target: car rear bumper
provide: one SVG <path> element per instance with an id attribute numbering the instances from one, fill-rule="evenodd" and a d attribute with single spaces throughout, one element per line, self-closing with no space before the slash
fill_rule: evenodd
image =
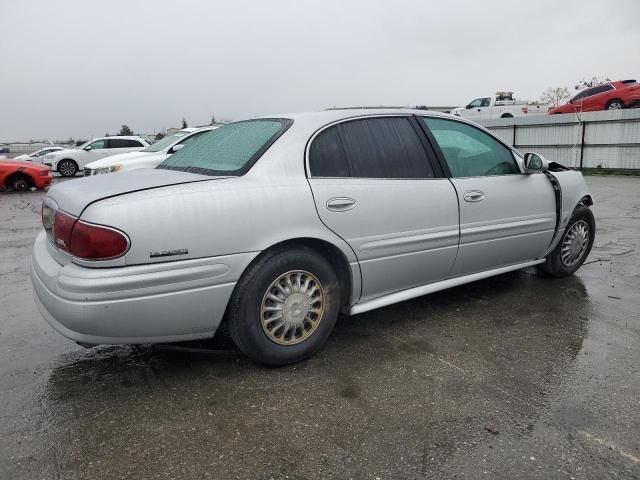
<path id="1" fill-rule="evenodd" d="M 60 265 L 48 250 L 55 247 L 50 245 L 44 232 L 40 232 L 33 247 L 31 274 L 36 305 L 47 322 L 61 334 L 79 343 L 94 344 L 125 344 L 160 343 L 199 339 L 213 336 L 222 318 L 238 277 L 255 255 L 251 253 L 145 265 L 109 268 L 87 268 L 74 264 Z"/>

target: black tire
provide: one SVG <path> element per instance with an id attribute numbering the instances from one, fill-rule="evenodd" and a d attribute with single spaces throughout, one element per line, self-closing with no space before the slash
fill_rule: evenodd
<path id="1" fill-rule="evenodd" d="M 302 246 L 270 250 L 256 261 L 244 274 L 236 286 L 228 308 L 228 324 L 231 337 L 240 350 L 257 362 L 272 366 L 280 366 L 301 361 L 316 353 L 325 343 L 333 329 L 337 319 L 340 307 L 340 288 L 338 278 L 329 264 L 320 254 L 309 248 Z M 266 333 L 271 323 L 263 327 L 263 316 L 262 307 L 268 293 L 278 292 L 270 288 L 275 281 L 285 275 L 300 271 L 309 273 L 320 282 L 320 292 L 323 292 L 322 314 L 316 317 L 317 323 L 305 322 L 305 327 L 297 327 L 289 338 L 300 343 L 286 345 L 278 343 Z M 305 335 L 312 325 L 316 325 L 306 338 L 299 340 L 292 335 Z M 275 335 L 280 331 L 280 327 L 273 327 L 271 335 Z M 282 342 L 287 337 L 283 332 Z M 294 312 L 293 307 L 287 312 Z M 264 316 L 272 314 L 264 312 Z"/>
<path id="2" fill-rule="evenodd" d="M 595 220 L 592 212 L 587 206 L 579 205 L 574 211 L 562 236 L 558 244 L 555 248 L 547 257 L 545 263 L 538 265 L 537 269 L 547 275 L 555 277 L 565 277 L 571 275 L 580 268 L 588 256 L 594 241 L 596 230 Z M 586 226 L 589 234 L 585 249 L 581 250 L 575 263 L 568 264 L 562 259 L 563 247 L 568 235 L 574 226 L 581 223 Z"/>
<path id="3" fill-rule="evenodd" d="M 11 191 L 15 191 L 22 192 L 26 191 L 30 189 L 32 185 L 30 179 L 23 175 L 18 174 L 10 178 L 7 182 L 7 188 Z"/>
<path id="4" fill-rule="evenodd" d="M 609 101 L 606 106 L 607 111 L 608 110 L 619 110 L 624 108 L 624 104 L 621 100 L 617 99 L 613 100 Z"/>
<path id="5" fill-rule="evenodd" d="M 64 177 L 70 177 L 75 176 L 78 171 L 78 167 L 75 161 L 68 159 L 64 159 L 58 163 L 57 168 L 58 172 Z"/>
<path id="6" fill-rule="evenodd" d="M 501 118 L 513 118 L 513 115 L 509 113 L 506 113 L 501 115 Z"/>

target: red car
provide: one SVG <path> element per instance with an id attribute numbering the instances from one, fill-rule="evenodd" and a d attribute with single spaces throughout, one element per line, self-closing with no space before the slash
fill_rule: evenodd
<path id="1" fill-rule="evenodd" d="M 53 178 L 49 168 L 43 165 L 31 162 L 14 160 L 0 160 L 0 190 L 19 191 L 25 191 L 32 187 L 43 189 L 47 187 L 51 184 Z"/>
<path id="2" fill-rule="evenodd" d="M 635 80 L 624 80 L 610 82 L 585 89 L 579 93 L 566 103 L 550 110 L 548 114 L 554 114 L 597 111 L 604 110 L 615 110 L 626 108 L 640 107 L 640 84 Z"/>

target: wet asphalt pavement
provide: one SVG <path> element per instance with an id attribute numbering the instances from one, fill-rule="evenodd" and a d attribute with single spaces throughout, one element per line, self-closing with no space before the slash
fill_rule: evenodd
<path id="1" fill-rule="evenodd" d="M 543 278 L 532 269 L 497 277 L 339 321 L 327 346 L 317 356 L 299 365 L 270 370 L 254 364 L 223 341 L 213 345 L 215 350 L 175 350 L 146 346 L 81 348 L 54 332 L 41 318 L 33 302 L 29 271 L 29 253 L 40 224 L 39 212 L 42 193 L 0 194 L 0 479 L 310 479 L 418 479 L 427 478 L 628 479 L 640 477 L 640 177 L 586 177 L 594 195 L 598 230 L 595 245 L 586 265 L 573 277 L 556 280 Z"/>

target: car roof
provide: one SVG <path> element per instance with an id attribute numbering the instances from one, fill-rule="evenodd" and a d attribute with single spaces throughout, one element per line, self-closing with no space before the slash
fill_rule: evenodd
<path id="1" fill-rule="evenodd" d="M 460 117 L 440 112 L 428 110 L 404 108 L 355 108 L 351 109 L 333 109 L 314 112 L 303 112 L 261 116 L 252 119 L 284 118 L 293 120 L 295 124 L 311 127 L 315 125 L 319 128 L 327 124 L 346 119 L 370 116 L 381 116 L 385 115 L 396 116 L 400 115 L 404 116 L 417 115 L 460 119 Z"/>

